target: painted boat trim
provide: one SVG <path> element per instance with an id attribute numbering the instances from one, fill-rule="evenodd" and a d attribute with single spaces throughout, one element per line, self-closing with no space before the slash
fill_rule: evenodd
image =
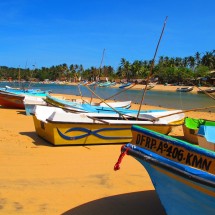
<path id="1" fill-rule="evenodd" d="M 140 147 L 155 153 L 166 158 L 171 160 L 191 167 L 198 168 L 211 174 L 215 174 L 215 154 L 211 151 L 202 148 L 184 141 L 168 136 L 137 126 L 133 125 L 132 128 L 132 135 L 133 137 L 131 142 L 132 144 Z"/>

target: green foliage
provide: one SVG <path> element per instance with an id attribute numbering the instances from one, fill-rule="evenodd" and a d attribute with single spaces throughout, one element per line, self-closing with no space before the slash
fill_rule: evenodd
<path id="1" fill-rule="evenodd" d="M 33 70 L 20 68 L 12 68 L 5 66 L 0 66 L 0 80 L 8 80 L 9 78 L 13 80 L 18 80 L 20 75 L 20 79 L 28 81 L 33 79 L 37 79 L 39 81 L 43 81 L 46 79 L 53 81 L 59 80 L 73 82 L 73 81 L 84 80 L 95 81 L 99 77 L 103 76 L 108 77 L 109 80 L 120 79 L 146 79 L 151 72 L 150 70 L 152 66 L 152 61 L 142 60 L 144 61 L 136 60 L 132 63 L 125 59 L 126 58 L 121 58 L 120 65 L 116 70 L 110 66 L 104 66 L 101 68 L 92 67 L 90 68 L 84 69 L 82 65 L 72 64 L 69 66 L 65 63 L 47 68 L 48 67 L 37 68 Z M 160 56 L 158 62 L 154 66 L 152 73 L 154 77 L 158 78 L 160 83 L 184 83 L 190 80 L 196 80 L 200 77 L 208 77 L 209 71 L 215 69 L 215 52 L 214 50 L 210 52 L 206 52 L 201 58 L 201 53 L 196 52 L 194 56 L 190 56 L 182 58 L 177 56 L 176 58 L 165 56 Z"/>

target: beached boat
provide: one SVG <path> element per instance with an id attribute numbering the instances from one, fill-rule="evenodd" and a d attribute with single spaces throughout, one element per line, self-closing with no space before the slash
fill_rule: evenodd
<path id="1" fill-rule="evenodd" d="M 11 108 L 24 109 L 24 105 L 23 101 L 25 96 L 23 95 L 16 94 L 2 91 L 0 91 L 0 104 L 2 107 Z"/>
<path id="2" fill-rule="evenodd" d="M 27 116 L 28 114 L 28 116 L 32 114 L 34 109 L 36 105 L 40 105 L 47 106 L 47 104 L 44 100 L 43 97 L 31 96 L 27 96 L 29 95 L 25 96 L 23 101 L 26 113 Z"/>
<path id="3" fill-rule="evenodd" d="M 215 129 L 215 121 L 211 120 L 199 119 L 188 117 L 186 117 L 184 121 L 183 128 L 184 138 L 185 140 L 195 144 L 199 144 L 198 142 L 199 136 L 198 138 L 199 128 L 202 126 L 214 126 Z"/>
<path id="4" fill-rule="evenodd" d="M 93 102 L 90 104 L 85 101 L 79 99 L 77 100 L 68 100 L 57 98 L 53 96 L 49 95 L 47 95 L 45 99 L 48 105 L 53 106 L 64 108 L 69 108 L 77 112 L 100 112 L 109 111 L 113 112 L 113 110 L 111 107 L 115 108 L 120 111 L 121 111 L 121 109 L 118 109 L 119 108 L 123 108 L 122 111 L 123 110 L 131 107 L 131 101 L 123 101 L 109 102 L 105 103 L 103 102 L 99 103 L 95 103 Z"/>
<path id="5" fill-rule="evenodd" d="M 7 108 L 14 108 L 25 109 L 24 100 L 25 96 L 43 97 L 44 99 L 47 94 L 44 92 L 36 92 L 38 93 L 32 92 L 9 92 L 2 90 L 0 90 L 0 105 Z"/>
<path id="6" fill-rule="evenodd" d="M 213 126 L 211 126 L 201 125 L 200 127 L 197 135 L 198 139 L 198 145 L 207 149 L 215 152 L 215 137 L 214 132 L 215 134 L 215 122 Z"/>
<path id="7" fill-rule="evenodd" d="M 120 169 L 120 164 L 124 155 L 126 154 L 130 155 L 143 165 L 143 166 L 147 171 L 151 179 L 156 191 L 165 210 L 167 215 L 179 215 L 183 214 L 192 215 L 215 215 L 215 152 L 213 152 L 203 148 L 178 139 L 136 126 L 132 126 L 132 130 L 133 138 L 131 144 L 124 145 L 121 149 L 121 154 L 114 168 L 116 170 Z"/>
<path id="8" fill-rule="evenodd" d="M 189 86 L 191 87 L 180 87 L 175 90 L 178 92 L 189 92 L 193 90 L 193 87 Z"/>
<path id="9" fill-rule="evenodd" d="M 198 94 L 211 93 L 215 93 L 215 88 L 207 88 L 209 89 L 202 90 L 198 90 L 197 92 Z"/>
<path id="10" fill-rule="evenodd" d="M 66 112 L 59 108 L 50 107 L 46 106 L 36 106 L 33 116 L 34 123 L 36 132 L 38 135 L 54 145 L 73 145 L 106 144 L 116 144 L 125 143 L 131 140 L 131 127 L 133 124 L 137 124 L 141 126 L 167 134 L 171 131 L 173 127 L 183 124 L 184 113 L 168 116 L 173 113 L 179 113 L 176 111 L 157 112 L 149 114 L 141 114 L 137 121 L 137 116 L 132 114 L 128 115 L 111 114 L 83 113 L 75 114 Z M 160 120 L 159 117 L 163 117 Z"/>
<path id="11" fill-rule="evenodd" d="M 95 113 L 106 113 L 113 114 L 111 113 L 131 114 L 137 114 L 138 112 L 137 110 L 127 109 L 130 107 L 131 101 L 117 102 L 111 102 L 103 103 L 105 102 L 99 103 L 94 103 L 90 104 L 85 101 L 79 99 L 78 101 L 76 100 L 67 100 L 59 98 L 54 97 L 50 95 L 47 95 L 45 99 L 44 99 L 48 105 L 48 106 L 59 107 L 67 110 L 68 111 L 78 113 L 90 113 L 88 112 Z M 153 110 L 141 110 L 140 113 L 146 113 L 157 112 L 166 111 L 164 110 L 157 110 L 151 109 Z"/>

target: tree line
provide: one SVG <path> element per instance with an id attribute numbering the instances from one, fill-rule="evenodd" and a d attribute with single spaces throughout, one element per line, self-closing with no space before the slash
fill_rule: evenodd
<path id="1" fill-rule="evenodd" d="M 102 66 L 101 68 L 93 67 L 88 68 L 84 69 L 83 65 L 74 64 L 68 65 L 65 63 L 56 66 L 36 68 L 32 69 L 28 68 L 13 68 L 5 66 L 0 66 L 0 80 L 20 80 L 29 81 L 34 80 L 43 81 L 47 79 L 51 81 L 55 81 L 57 80 L 61 81 L 76 82 L 82 80 L 94 81 L 99 79 L 99 77 L 108 77 L 109 80 L 126 79 L 127 81 L 137 79 L 146 79 L 150 73 L 150 69 L 152 64 L 152 60 L 135 60 L 134 62 L 130 62 L 124 58 L 121 58 L 120 65 L 116 70 L 111 66 Z M 215 70 L 215 50 L 201 54 L 197 51 L 194 56 L 190 56 L 182 58 L 180 57 L 175 57 L 160 56 L 154 66 L 152 71 L 153 77 L 161 83 L 185 83 L 189 80 L 196 80 L 199 78 L 210 78 L 211 75 L 209 71 Z"/>

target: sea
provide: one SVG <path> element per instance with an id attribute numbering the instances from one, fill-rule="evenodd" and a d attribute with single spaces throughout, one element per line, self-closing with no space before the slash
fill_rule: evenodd
<path id="1" fill-rule="evenodd" d="M 143 90 L 138 90 L 132 89 L 126 90 L 118 88 L 110 88 L 96 87 L 95 90 L 93 86 L 89 88 L 95 93 L 93 94 L 86 86 L 80 85 L 67 85 L 52 83 L 48 84 L 38 83 L 28 83 L 23 87 L 28 87 L 36 89 L 40 89 L 44 91 L 50 91 L 55 94 L 59 94 L 76 95 L 85 97 L 89 97 L 106 99 L 110 98 L 112 100 L 122 101 L 129 100 L 136 104 L 140 104 L 143 96 L 142 106 L 145 105 L 161 106 L 159 107 L 178 109 L 185 110 L 203 108 L 208 107 L 215 106 L 215 100 L 204 94 L 196 94 L 189 92 L 178 92 L 162 91 L 150 90 L 146 91 L 145 96 Z M 6 86 L 15 87 L 19 87 L 19 83 L 13 82 L 0 82 L 0 88 Z M 208 109 L 204 109 L 200 111 L 207 112 L 211 112 L 215 113 L 215 108 Z"/>

